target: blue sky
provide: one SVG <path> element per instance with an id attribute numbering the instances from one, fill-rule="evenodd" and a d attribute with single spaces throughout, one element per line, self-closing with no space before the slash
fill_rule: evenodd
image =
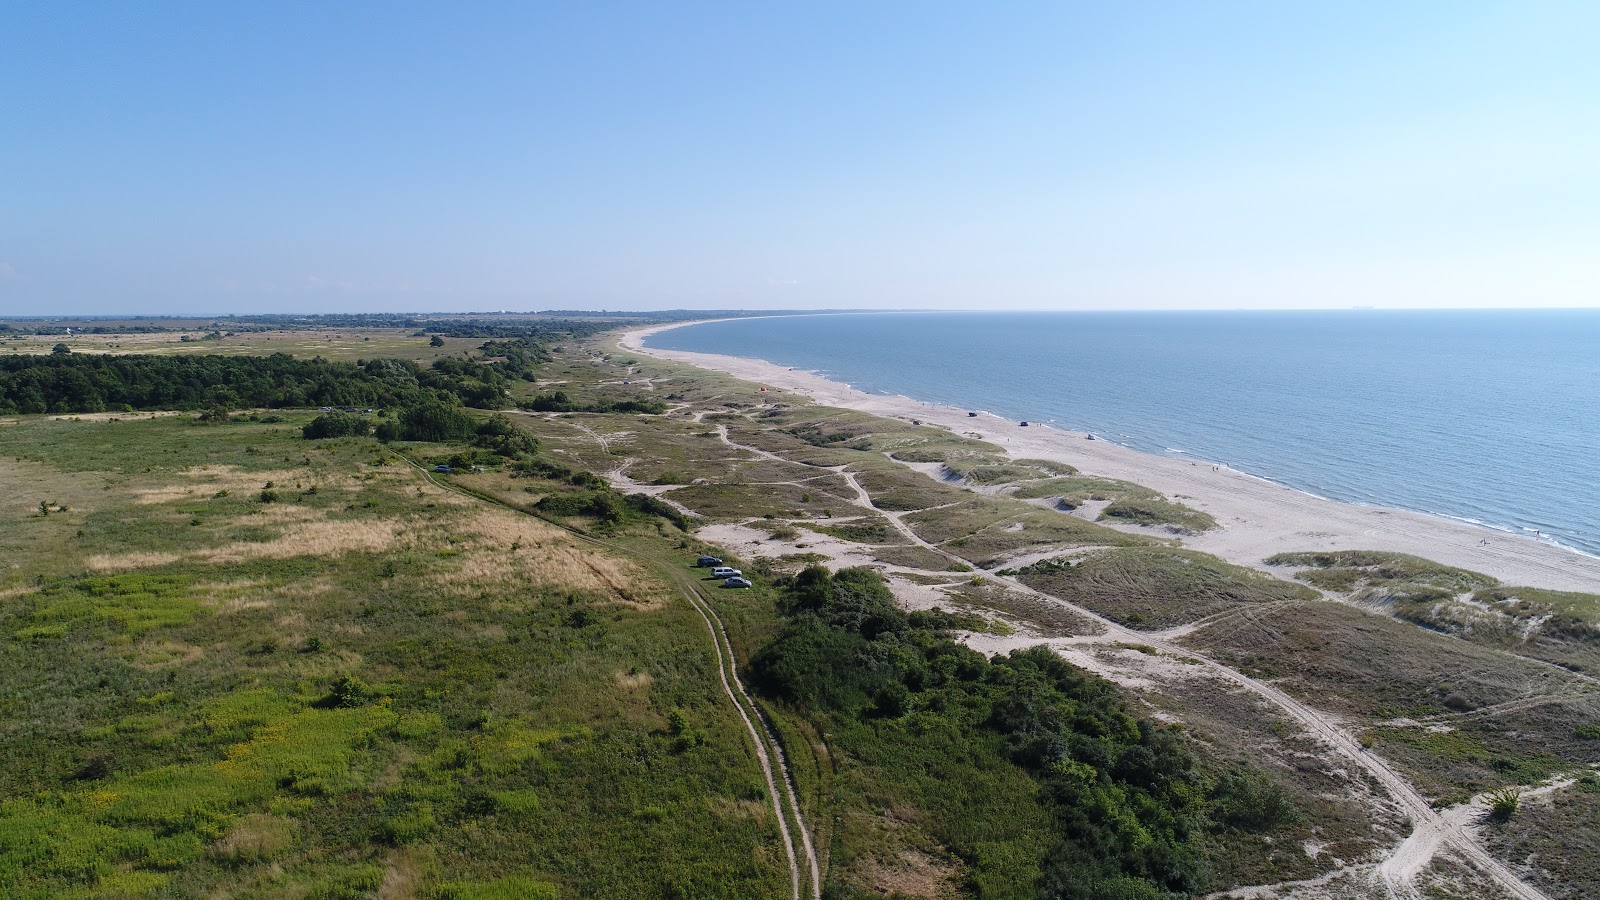
<path id="1" fill-rule="evenodd" d="M 1156 3 L 458 4 L 420 3 L 7 3 L 0 24 L 0 312 L 9 314 L 684 307 L 1121 308 L 1600 306 L 1600 3 L 1176 2 Z"/>

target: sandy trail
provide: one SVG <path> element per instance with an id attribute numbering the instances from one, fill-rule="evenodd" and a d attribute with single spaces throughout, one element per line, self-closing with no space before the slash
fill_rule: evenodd
<path id="1" fill-rule="evenodd" d="M 760 360 L 647 348 L 642 343 L 649 334 L 691 323 L 676 323 L 631 331 L 619 341 L 629 351 L 680 361 L 810 397 L 819 403 L 904 419 L 915 418 L 996 444 L 1015 457 L 1043 458 L 1066 463 L 1090 474 L 1137 482 L 1212 515 L 1222 527 L 1201 535 L 1181 537 L 1183 545 L 1243 565 L 1266 569 L 1262 560 L 1280 552 L 1346 549 L 1365 549 L 1407 553 L 1488 574 L 1507 584 L 1600 593 L 1600 560 L 1552 544 L 1421 513 L 1338 502 L 1321 498 L 1228 468 L 1143 453 L 1103 440 L 1087 440 L 1085 434 L 1036 425 L 1022 430 L 1014 422 L 984 413 L 970 418 L 965 410 L 935 406 L 906 398 L 871 395 L 811 373 L 792 370 Z"/>
<path id="2" fill-rule="evenodd" d="M 1364 749 L 1350 732 L 1322 713 L 1280 690 L 1160 636 L 1131 630 L 1092 611 L 1041 592 L 1014 579 L 989 572 L 988 577 L 1013 590 L 1060 606 L 1100 626 L 1104 631 L 1091 641 L 1143 644 L 1176 658 L 1189 660 L 1203 667 L 1207 674 L 1234 685 L 1270 703 L 1337 754 L 1374 777 L 1412 824 L 1413 832 L 1376 871 L 1374 887 L 1393 900 L 1412 900 L 1421 896 L 1413 882 L 1442 846 L 1450 846 L 1471 866 L 1501 889 L 1503 896 L 1525 900 L 1547 900 L 1546 895 L 1526 882 L 1478 844 L 1469 816 L 1453 817 L 1438 813 L 1410 783 L 1379 756 Z M 1414 517 L 1425 526 L 1455 526 L 1444 519 L 1333 503 L 1238 473 L 1206 472 L 1257 488 L 1259 509 L 1251 515 L 1269 514 L 1277 496 L 1282 493 L 1330 507 L 1345 507 L 1353 521 L 1365 522 L 1361 515 Z M 878 509 L 847 466 L 833 468 L 857 493 L 856 505 L 885 517 L 908 542 L 957 563 L 966 561 L 919 537 L 895 512 Z M 1048 439 L 1012 455 L 1057 459 L 1101 475 L 1124 478 L 1162 489 L 1143 472 L 1116 474 L 1055 454 Z M 1528 541 L 1519 559 L 1532 560 L 1525 571 L 1540 578 L 1556 573 L 1537 564 L 1542 550 L 1581 560 L 1588 558 Z M 1107 458 L 1142 457 L 1165 463 L 1175 462 L 1127 450 L 1102 441 L 1082 441 L 1095 446 L 1095 452 L 1110 448 Z M 779 455 L 732 441 L 724 425 L 718 427 L 719 436 L 728 446 L 766 458 L 783 460 Z M 1368 541 L 1355 546 L 1365 549 L 1397 549 L 1371 543 L 1380 528 L 1354 530 L 1346 537 Z M 627 334 L 625 346 L 638 352 L 657 353 L 640 347 L 637 339 L 651 329 Z M 658 351 L 661 355 L 700 364 L 705 355 Z M 753 376 L 713 363 L 708 366 L 741 377 Z M 729 357 L 714 357 L 737 364 L 736 368 L 752 362 Z M 1068 651 L 1065 641 L 1048 642 L 1059 651 Z M 1439 560 L 1438 553 L 1402 549 Z M 817 378 L 834 391 L 850 389 Z M 1312 509 L 1316 505 L 1303 502 L 1297 509 Z M 886 414 L 885 410 L 866 408 L 867 413 Z M 931 422 L 931 414 L 922 411 L 919 417 Z M 1261 566 L 1259 555 L 1247 563 Z M 862 406 L 827 399 L 836 405 Z M 881 399 L 852 392 L 873 402 Z M 935 408 L 913 403 L 920 411 Z M 778 369 L 763 362 L 757 368 Z M 777 379 L 757 378 L 770 385 Z M 1473 535 L 1481 535 L 1481 529 L 1470 529 Z M 1219 555 L 1216 550 L 1191 544 Z M 1071 643 L 1085 643 L 1081 637 Z"/>

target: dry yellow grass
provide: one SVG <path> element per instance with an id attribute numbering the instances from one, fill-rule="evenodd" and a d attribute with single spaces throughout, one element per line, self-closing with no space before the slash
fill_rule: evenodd
<path id="1" fill-rule="evenodd" d="M 614 677 L 618 685 L 624 689 L 635 690 L 645 688 L 652 684 L 654 679 L 649 672 L 617 672 Z"/>
<path id="2" fill-rule="evenodd" d="M 144 640 L 134 647 L 131 661 L 134 666 L 143 669 L 159 669 L 196 662 L 204 656 L 204 649 L 195 645 L 165 639 Z"/>
<path id="3" fill-rule="evenodd" d="M 499 509 L 483 509 L 458 527 L 469 539 L 455 548 L 459 554 L 455 567 L 426 576 L 429 582 L 443 592 L 462 597 L 492 589 L 514 590 L 523 586 L 566 588 L 599 595 L 640 610 L 660 608 L 666 590 L 634 563 L 610 557 L 593 548 L 582 546 L 562 531 L 541 521 Z"/>
<path id="4" fill-rule="evenodd" d="M 260 813 L 252 813 L 239 818 L 227 834 L 214 846 L 213 851 L 226 860 L 238 863 L 262 861 L 271 858 L 289 847 L 298 828 L 297 822 L 286 817 Z"/>
<path id="5" fill-rule="evenodd" d="M 414 546 L 423 528 L 430 524 L 414 518 L 391 522 L 360 522 L 323 520 L 295 522 L 276 538 L 261 542 L 243 542 L 186 553 L 147 551 L 119 554 L 96 554 L 85 559 L 84 566 L 93 572 L 113 572 L 166 565 L 180 561 L 207 564 L 290 558 L 300 556 L 335 556 L 355 552 L 375 553 L 397 548 Z M 293 514 L 281 517 L 293 520 Z"/>
<path id="6" fill-rule="evenodd" d="M 51 416 L 54 421 L 71 421 L 94 422 L 123 421 L 133 419 L 145 419 L 183 415 L 193 415 L 193 413 L 186 413 L 178 411 L 159 411 L 155 412 L 119 412 L 81 413 Z"/>
<path id="7" fill-rule="evenodd" d="M 421 888 L 434 864 L 431 848 L 404 847 L 392 851 L 385 861 L 384 878 L 378 890 L 378 900 L 409 900 L 420 895 Z"/>
<path id="8" fill-rule="evenodd" d="M 736 799 L 724 797 L 707 798 L 706 804 L 709 810 L 720 818 L 730 820 L 750 820 L 764 825 L 771 818 L 771 808 L 767 802 L 747 799 Z"/>
<path id="9" fill-rule="evenodd" d="M 326 479 L 307 469 L 293 469 L 249 472 L 230 466 L 193 467 L 180 474 L 181 480 L 132 490 L 132 495 L 135 503 L 143 505 L 163 503 L 209 496 L 221 490 L 244 493 L 259 491 L 269 482 L 280 488 L 288 488 L 294 485 L 316 486 L 321 490 L 332 481 L 345 479 Z"/>

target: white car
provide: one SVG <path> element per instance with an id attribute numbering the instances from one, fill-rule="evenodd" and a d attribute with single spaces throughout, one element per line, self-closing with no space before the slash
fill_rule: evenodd
<path id="1" fill-rule="evenodd" d="M 725 581 L 723 586 L 727 588 L 749 588 L 753 586 L 752 582 L 742 577 L 730 577 Z"/>
<path id="2" fill-rule="evenodd" d="M 712 576 L 718 578 L 728 578 L 742 576 L 742 571 L 734 568 L 723 566 L 719 566 L 712 569 Z"/>

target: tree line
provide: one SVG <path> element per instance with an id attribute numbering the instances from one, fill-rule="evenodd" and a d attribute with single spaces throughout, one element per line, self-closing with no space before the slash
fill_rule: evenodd
<path id="1" fill-rule="evenodd" d="M 280 353 L 265 357 L 235 356 L 89 355 L 68 353 L 62 347 L 49 356 L 0 355 L 0 414 L 75 413 L 161 409 L 341 407 L 375 408 L 415 405 L 426 399 L 444 399 L 476 408 L 495 409 L 511 405 L 505 388 L 516 379 L 531 380 L 538 365 L 549 358 L 542 346 L 526 338 L 485 342 L 474 359 L 445 358 L 426 368 L 405 360 L 379 359 L 354 363 L 298 358 Z"/>

